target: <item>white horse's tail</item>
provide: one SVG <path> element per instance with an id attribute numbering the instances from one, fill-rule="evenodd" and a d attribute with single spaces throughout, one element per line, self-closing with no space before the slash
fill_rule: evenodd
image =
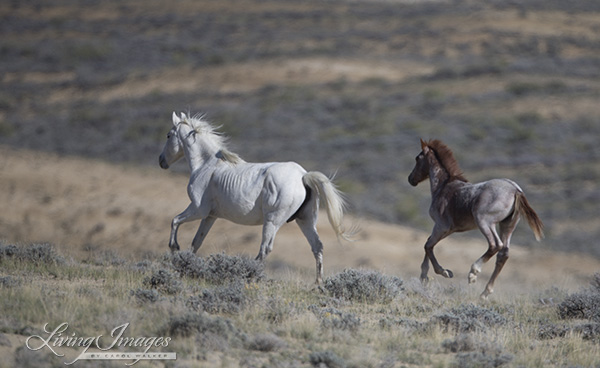
<path id="1" fill-rule="evenodd" d="M 346 202 L 342 193 L 335 186 L 327 176 L 319 172 L 312 171 L 305 174 L 302 179 L 304 184 L 305 185 L 318 194 L 320 200 L 324 205 L 327 212 L 329 221 L 337 236 L 347 240 L 351 240 L 351 233 L 346 232 L 342 223 L 344 213 L 346 206 Z"/>

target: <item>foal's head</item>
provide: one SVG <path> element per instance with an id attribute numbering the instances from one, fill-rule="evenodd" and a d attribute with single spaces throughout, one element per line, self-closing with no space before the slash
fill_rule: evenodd
<path id="1" fill-rule="evenodd" d="M 458 165 L 458 163 L 454 157 L 452 151 L 443 143 L 439 140 L 431 140 L 427 143 L 421 139 L 421 146 L 422 150 L 415 159 L 416 163 L 408 179 L 409 183 L 414 186 L 429 178 L 430 169 L 430 165 L 437 163 L 443 168 L 448 175 L 449 181 L 456 180 L 467 182 L 467 181 Z"/>

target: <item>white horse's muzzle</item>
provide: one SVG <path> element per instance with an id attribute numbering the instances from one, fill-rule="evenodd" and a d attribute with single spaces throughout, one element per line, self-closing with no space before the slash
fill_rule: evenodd
<path id="1" fill-rule="evenodd" d="M 159 157 L 159 163 L 160 167 L 164 169 L 168 169 L 169 167 L 169 165 L 163 153 Z"/>

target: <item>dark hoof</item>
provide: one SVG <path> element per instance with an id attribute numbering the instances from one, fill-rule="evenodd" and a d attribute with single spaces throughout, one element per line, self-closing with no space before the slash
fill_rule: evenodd
<path id="1" fill-rule="evenodd" d="M 447 278 L 453 278 L 453 272 L 447 269 L 443 271 L 442 275 Z"/>

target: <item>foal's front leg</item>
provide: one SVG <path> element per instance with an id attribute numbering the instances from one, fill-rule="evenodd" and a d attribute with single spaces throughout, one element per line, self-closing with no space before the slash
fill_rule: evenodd
<path id="1" fill-rule="evenodd" d="M 433 266 L 435 273 L 443 276 L 447 278 L 453 278 L 453 273 L 450 269 L 445 269 L 440 265 L 435 257 L 433 250 L 434 246 L 440 241 L 450 234 L 450 233 L 442 229 L 437 226 L 435 226 L 433 231 L 427 241 L 425 245 L 425 257 L 423 262 L 421 266 L 421 281 L 424 282 L 428 281 L 428 277 L 427 275 L 429 268 L 429 260 Z"/>

